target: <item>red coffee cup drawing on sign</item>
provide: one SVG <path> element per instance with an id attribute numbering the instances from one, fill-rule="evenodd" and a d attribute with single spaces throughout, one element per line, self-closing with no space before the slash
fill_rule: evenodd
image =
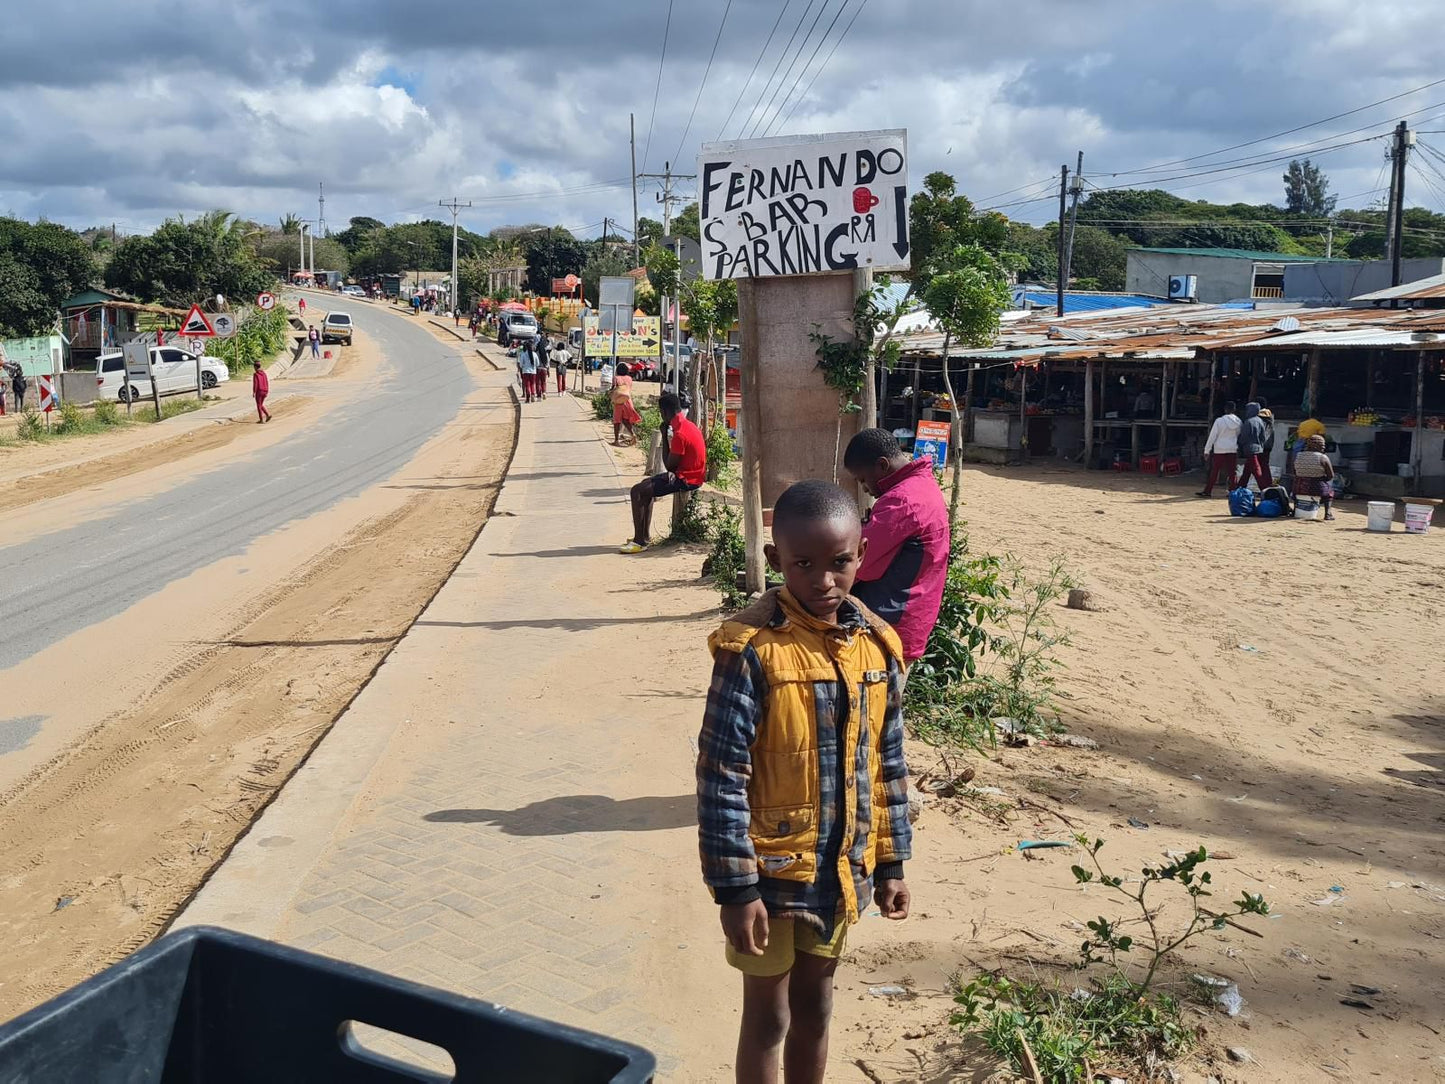
<path id="1" fill-rule="evenodd" d="M 879 198 L 873 195 L 870 189 L 866 187 L 857 187 L 853 193 L 853 207 L 857 214 L 866 214 L 879 204 Z"/>

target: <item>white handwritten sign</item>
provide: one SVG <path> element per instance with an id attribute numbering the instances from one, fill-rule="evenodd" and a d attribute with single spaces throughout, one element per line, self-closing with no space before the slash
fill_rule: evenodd
<path id="1" fill-rule="evenodd" d="M 703 145 L 698 164 L 704 278 L 717 279 L 803 275 L 865 267 L 888 271 L 909 268 L 907 161 L 907 132 L 892 130 L 712 143 Z"/>

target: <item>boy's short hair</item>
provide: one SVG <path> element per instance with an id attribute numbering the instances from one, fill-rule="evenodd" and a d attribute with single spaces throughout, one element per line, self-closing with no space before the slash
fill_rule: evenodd
<path id="1" fill-rule="evenodd" d="M 681 401 L 678 395 L 672 392 L 665 392 L 659 398 L 659 410 L 663 417 L 668 417 L 681 412 Z"/>
<path id="2" fill-rule="evenodd" d="M 861 522 L 856 502 L 840 487 L 833 483 L 819 480 L 804 480 L 791 485 L 778 499 L 773 508 L 773 529 L 775 534 L 799 523 L 838 519 L 850 519 L 856 523 Z"/>
<path id="3" fill-rule="evenodd" d="M 628 375 L 630 371 L 628 367 L 625 363 L 618 363 L 615 372 L 616 375 Z"/>
<path id="4" fill-rule="evenodd" d="M 845 468 L 849 469 L 870 466 L 880 459 L 891 459 L 900 454 L 901 448 L 896 437 L 887 430 L 879 428 L 869 428 L 861 431 L 851 439 L 845 451 L 843 460 Z"/>

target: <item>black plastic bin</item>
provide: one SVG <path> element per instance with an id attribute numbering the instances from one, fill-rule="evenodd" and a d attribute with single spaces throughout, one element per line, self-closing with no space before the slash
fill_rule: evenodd
<path id="1" fill-rule="evenodd" d="M 8 1084 L 142 1084 L 229 1084 L 290 1081 L 390 1084 L 397 1082 L 558 1082 L 562 1084 L 641 1084 L 652 1079 L 655 1059 L 641 1048 L 333 960 L 220 929 L 197 927 L 171 934 L 53 1000 L 0 1027 L 0 1080 Z M 455 1077 L 429 1072 L 361 1048 L 351 1036 L 351 1022 L 367 1024 L 444 1048 L 454 1061 Z"/>

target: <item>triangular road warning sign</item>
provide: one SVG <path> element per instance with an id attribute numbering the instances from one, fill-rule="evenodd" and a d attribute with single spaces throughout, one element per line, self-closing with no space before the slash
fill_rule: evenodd
<path id="1" fill-rule="evenodd" d="M 215 335 L 215 330 L 206 316 L 200 309 L 198 305 L 193 304 L 181 325 L 180 335 L 187 337 L 206 337 Z"/>

